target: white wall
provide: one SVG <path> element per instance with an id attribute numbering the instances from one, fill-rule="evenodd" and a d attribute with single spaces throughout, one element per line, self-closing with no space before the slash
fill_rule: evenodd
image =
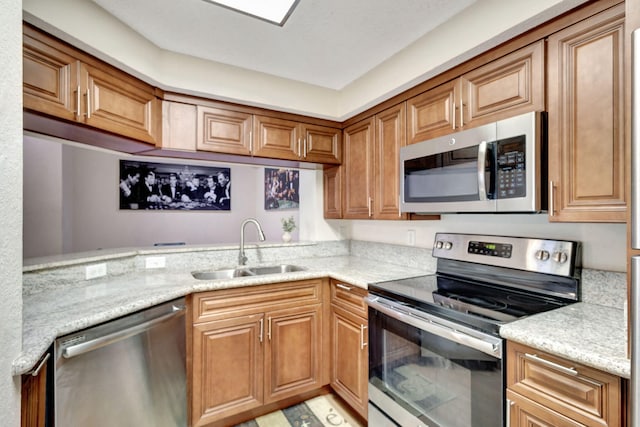
<path id="1" fill-rule="evenodd" d="M 344 235 L 355 240 L 373 241 L 410 246 L 410 233 L 414 234 L 415 246 L 431 248 L 436 232 L 453 232 L 531 237 L 574 240 L 582 243 L 583 251 L 583 266 L 588 268 L 622 272 L 626 272 L 626 224 L 564 223 L 549 223 L 546 214 L 488 215 L 459 215 L 442 215 L 440 220 L 404 221 L 374 221 L 360 220 L 356 221 L 332 220 L 334 228 L 341 226 L 345 229 Z"/>
<path id="2" fill-rule="evenodd" d="M 280 242 L 282 234 L 281 218 L 293 216 L 296 223 L 300 223 L 299 209 L 287 210 L 264 210 L 264 167 L 260 166 L 129 156 L 97 148 L 30 134 L 24 137 L 25 166 L 24 171 L 24 254 L 26 258 L 107 248 L 151 246 L 155 243 L 182 242 L 189 244 L 217 244 L 224 243 L 239 244 L 240 224 L 246 218 L 255 216 L 263 226 L 268 242 Z M 149 162 L 230 167 L 231 171 L 231 211 L 119 210 L 119 159 L 140 160 Z M 314 183 L 307 178 L 300 178 L 301 205 L 315 199 L 316 189 L 307 187 Z M 254 226 L 246 226 L 245 242 L 256 242 L 258 238 Z M 315 171 L 300 169 L 301 176 L 315 176 Z M 299 237 L 299 228 L 292 234 L 295 242 Z"/>
<path id="3" fill-rule="evenodd" d="M 2 235 L 0 247 L 0 300 L 4 304 L 0 314 L 0 394 L 0 422 L 3 426 L 16 427 L 20 426 L 20 377 L 11 377 L 11 367 L 13 360 L 20 354 L 22 339 L 22 99 L 22 13 L 20 0 L 3 1 L 0 16 L 0 67 L 2 74 L 0 81 L 0 130 L 2 148 L 0 158 L 0 180 L 3 184 L 0 188 L 0 228 Z"/>
<path id="4" fill-rule="evenodd" d="M 343 120 L 419 82 L 423 81 L 548 19 L 581 4 L 586 0 L 479 0 L 462 13 L 424 36 L 408 47 L 340 91 L 336 91 L 217 63 L 161 50 L 136 33 L 89 0 L 24 0 L 25 19 L 36 24 L 99 57 L 165 89 L 229 100 L 332 119 Z"/>
<path id="5" fill-rule="evenodd" d="M 118 209 L 119 158 L 136 159 L 162 163 L 186 163 L 172 159 L 132 157 L 101 149 L 25 135 L 24 257 L 32 257 L 107 248 L 150 246 L 159 242 L 185 242 L 189 244 L 238 244 L 240 223 L 246 218 L 254 217 L 262 224 L 268 242 L 279 242 L 282 234 L 281 218 L 293 215 L 298 227 L 293 234 L 294 240 L 309 241 L 351 239 L 406 245 L 411 245 L 410 233 L 416 246 L 430 248 L 436 232 L 465 232 L 576 240 L 583 243 L 583 264 L 590 268 L 625 272 L 626 228 L 624 224 L 549 223 L 547 214 L 493 215 L 444 215 L 437 221 L 376 221 L 324 220 L 323 215 L 323 175 L 321 170 L 300 169 L 300 209 L 268 211 L 264 209 L 264 167 L 260 166 L 186 161 L 187 164 L 223 165 L 231 167 L 232 193 L 232 211 L 131 211 Z M 246 226 L 246 242 L 257 242 L 257 235 L 254 226 Z"/>
<path id="6" fill-rule="evenodd" d="M 38 253 L 51 254 L 63 253 L 63 218 L 62 189 L 62 168 L 51 168 L 52 164 L 62 165 L 62 148 L 61 144 L 56 144 L 31 138 L 28 143 L 24 143 L 24 170 L 28 172 L 24 174 L 24 187 L 27 200 L 32 199 L 34 203 L 24 204 L 23 218 L 26 225 L 23 237 L 23 248 L 37 248 Z"/>

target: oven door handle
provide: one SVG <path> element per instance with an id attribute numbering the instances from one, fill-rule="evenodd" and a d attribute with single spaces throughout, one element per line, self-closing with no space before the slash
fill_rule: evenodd
<path id="1" fill-rule="evenodd" d="M 493 342 L 472 336 L 464 332 L 442 324 L 438 322 L 436 317 L 430 318 L 428 314 L 419 314 L 406 307 L 399 308 L 380 301 L 378 297 L 369 296 L 364 299 L 370 307 L 375 309 L 392 318 L 448 340 L 474 349 L 500 359 L 502 358 L 502 339 L 487 336 Z"/>

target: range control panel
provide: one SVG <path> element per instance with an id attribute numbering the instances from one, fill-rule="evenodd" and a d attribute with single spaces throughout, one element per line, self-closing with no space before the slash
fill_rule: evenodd
<path id="1" fill-rule="evenodd" d="M 433 257 L 466 261 L 543 273 L 567 276 L 572 276 L 579 260 L 578 252 L 580 248 L 578 242 L 517 237 L 480 235 L 449 233 L 437 233 L 435 239 L 433 250 Z"/>
<path id="2" fill-rule="evenodd" d="M 506 258 L 511 258 L 513 246 L 512 244 L 498 243 L 493 242 L 473 241 L 469 241 L 467 251 L 468 253 Z"/>

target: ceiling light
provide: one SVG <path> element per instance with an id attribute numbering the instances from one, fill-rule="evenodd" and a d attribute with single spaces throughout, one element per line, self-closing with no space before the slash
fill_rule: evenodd
<path id="1" fill-rule="evenodd" d="M 262 0 L 258 1 L 254 0 L 203 0 L 211 3 L 216 4 L 262 20 L 282 26 L 293 11 L 299 0 Z"/>

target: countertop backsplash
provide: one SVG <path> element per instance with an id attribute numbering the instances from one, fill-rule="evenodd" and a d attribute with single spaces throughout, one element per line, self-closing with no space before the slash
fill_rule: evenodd
<path id="1" fill-rule="evenodd" d="M 627 298 L 627 278 L 626 273 L 604 271 L 600 270 L 582 269 L 581 282 L 582 292 L 581 301 L 588 303 L 626 310 Z"/>
<path id="2" fill-rule="evenodd" d="M 25 264 L 23 278 L 23 294 L 30 295 L 51 288 L 81 286 L 86 283 L 85 269 L 88 265 L 102 263 L 106 264 L 107 276 L 114 277 L 132 272 L 145 270 L 147 259 L 151 257 L 163 257 L 166 271 L 188 271 L 224 268 L 237 265 L 238 245 L 225 245 L 223 246 L 191 246 L 148 248 L 127 248 L 120 250 L 99 250 L 85 253 L 28 260 Z M 249 259 L 248 264 L 285 263 L 290 259 L 318 257 L 344 256 L 348 255 L 365 259 L 432 271 L 436 271 L 436 259 L 431 256 L 432 249 L 427 248 L 354 240 L 337 240 L 339 241 L 300 242 L 285 244 L 258 244 L 252 243 L 244 246 Z M 583 269 L 581 278 L 583 302 L 624 309 L 626 305 L 626 273 L 612 272 L 589 269 Z"/>

